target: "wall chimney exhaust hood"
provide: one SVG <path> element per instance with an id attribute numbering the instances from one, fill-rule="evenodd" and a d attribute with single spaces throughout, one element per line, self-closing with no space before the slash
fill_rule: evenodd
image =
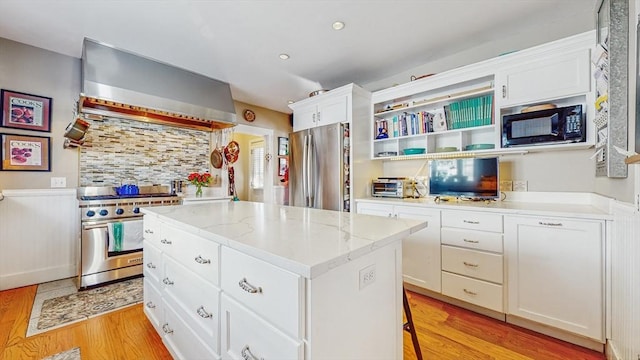
<path id="1" fill-rule="evenodd" d="M 88 119 L 120 118 L 137 120 L 151 123 L 209 131 L 236 126 L 236 114 L 229 84 L 224 82 L 166 64 L 85 38 L 83 43 L 82 62 L 82 90 L 78 104 L 78 112 Z"/>

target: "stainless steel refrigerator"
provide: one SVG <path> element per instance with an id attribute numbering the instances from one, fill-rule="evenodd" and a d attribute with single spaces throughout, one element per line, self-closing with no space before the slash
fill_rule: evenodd
<path id="1" fill-rule="evenodd" d="M 348 124 L 333 124 L 324 126 L 308 129 L 289 134 L 289 189 L 290 193 L 289 204 L 294 206 L 343 211 L 349 211 L 350 207 L 349 185 L 349 169 L 350 165 L 349 148 L 349 129 Z"/>

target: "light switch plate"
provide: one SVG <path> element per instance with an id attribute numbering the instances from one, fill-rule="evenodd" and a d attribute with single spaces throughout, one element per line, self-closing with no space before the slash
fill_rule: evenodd
<path id="1" fill-rule="evenodd" d="M 66 186 L 66 177 L 51 177 L 51 188 L 65 188 Z"/>
<path id="2" fill-rule="evenodd" d="M 500 191 L 512 191 L 513 189 L 513 182 L 510 180 L 501 180 L 500 183 Z"/>
<path id="3" fill-rule="evenodd" d="M 516 180 L 514 181 L 513 182 L 513 191 L 527 191 L 528 189 L 528 182 L 525 180 Z"/>

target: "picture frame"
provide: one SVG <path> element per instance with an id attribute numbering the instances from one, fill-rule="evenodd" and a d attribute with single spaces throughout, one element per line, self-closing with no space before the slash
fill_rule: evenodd
<path id="1" fill-rule="evenodd" d="M 597 43 L 601 45 L 606 49 L 608 49 L 609 36 L 610 16 L 610 0 L 600 0 L 599 4 L 596 6 L 597 10 L 596 17 L 596 24 L 597 28 L 596 33 L 597 39 Z"/>
<path id="2" fill-rule="evenodd" d="M 0 126 L 10 128 L 46 132 L 51 132 L 51 126 L 52 98 L 48 97 L 24 93 L 5 89 L 0 89 L 0 107 L 2 115 L 2 120 Z"/>
<path id="3" fill-rule="evenodd" d="M 49 137 L 34 136 L 13 134 L 0 133 L 0 170 L 5 171 L 51 171 L 51 150 Z"/>
<path id="4" fill-rule="evenodd" d="M 287 169 L 287 159 L 283 157 L 280 157 L 278 163 L 278 175 L 281 176 L 285 176 Z"/>
<path id="5" fill-rule="evenodd" d="M 288 154 L 288 149 L 289 141 L 287 137 L 278 137 L 278 156 L 287 156 Z"/>

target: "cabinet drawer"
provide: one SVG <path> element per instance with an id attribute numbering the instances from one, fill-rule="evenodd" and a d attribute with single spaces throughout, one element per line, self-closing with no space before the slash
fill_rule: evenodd
<path id="1" fill-rule="evenodd" d="M 442 217 L 441 221 L 442 227 L 448 227 L 496 232 L 503 233 L 503 222 L 502 215 L 496 214 L 485 213 L 466 211 L 444 210 L 446 211 L 442 211 Z"/>
<path id="2" fill-rule="evenodd" d="M 162 325 L 160 333 L 167 348 L 175 359 L 220 359 L 219 355 L 211 348 L 210 344 L 204 341 L 177 315 L 176 310 L 171 307 L 169 303 L 165 302 L 163 304 L 165 322 Z"/>
<path id="3" fill-rule="evenodd" d="M 302 277 L 274 266 L 263 261 L 223 246 L 221 259 L 222 265 L 221 269 L 222 275 L 222 290 L 285 332 L 296 338 L 302 338 L 304 326 L 303 308 Z"/>
<path id="4" fill-rule="evenodd" d="M 222 328 L 222 354 L 225 359 L 303 359 L 304 355 L 302 341 L 291 338 L 224 294 L 221 300 Z"/>
<path id="5" fill-rule="evenodd" d="M 442 293 L 447 296 L 458 299 L 483 307 L 503 313 L 503 286 L 454 274 L 442 271 Z"/>
<path id="6" fill-rule="evenodd" d="M 192 329 L 217 352 L 219 348 L 218 344 L 219 314 L 219 289 L 209 283 L 200 277 L 196 276 L 185 267 L 179 264 L 170 258 L 165 257 L 164 261 L 165 271 L 165 276 L 163 280 L 165 284 L 164 291 L 164 297 L 183 320 Z"/>
<path id="7" fill-rule="evenodd" d="M 175 228 L 166 226 L 163 230 L 163 242 L 162 250 L 181 264 L 213 284 L 219 287 L 219 244 L 214 242 Z"/>
<path id="8" fill-rule="evenodd" d="M 161 229 L 163 225 L 161 221 L 154 217 L 149 215 L 144 215 L 143 220 L 143 239 L 152 243 L 157 246 L 160 246 Z"/>
<path id="9" fill-rule="evenodd" d="M 143 292 L 144 304 L 143 306 L 144 312 L 149 320 L 156 330 L 157 332 L 161 334 L 161 325 L 163 321 L 162 301 L 160 293 L 160 290 L 153 285 L 154 283 L 148 279 L 144 278 L 144 287 Z"/>
<path id="10" fill-rule="evenodd" d="M 157 286 L 161 286 L 160 281 L 162 278 L 161 251 L 149 241 L 145 240 L 143 244 L 143 262 L 144 264 L 143 269 L 143 273 L 145 277 L 149 280 L 154 281 Z"/>
<path id="11" fill-rule="evenodd" d="M 444 245 L 442 247 L 442 269 L 451 272 L 467 276 L 500 284 L 503 284 L 503 259 L 501 255 L 473 250 L 457 248 Z"/>
<path id="12" fill-rule="evenodd" d="M 441 243 L 461 247 L 498 253 L 503 253 L 503 235 L 499 233 L 461 229 L 451 228 L 441 228 Z"/>

